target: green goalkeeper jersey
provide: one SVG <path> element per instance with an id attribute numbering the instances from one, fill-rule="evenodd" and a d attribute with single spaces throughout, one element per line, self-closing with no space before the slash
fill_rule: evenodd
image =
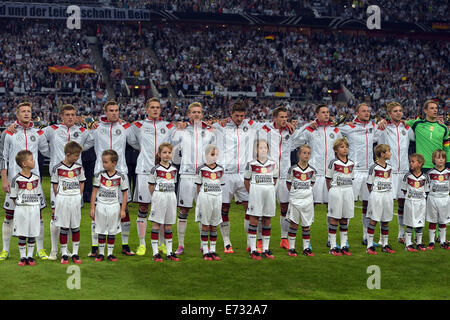
<path id="1" fill-rule="evenodd" d="M 412 129 L 415 135 L 416 147 L 416 153 L 422 154 L 425 159 L 425 163 L 423 168 L 433 168 L 434 166 L 432 159 L 432 153 L 438 149 L 445 150 L 447 154 L 447 162 L 450 162 L 449 155 L 448 147 L 449 132 L 448 128 L 443 124 L 436 122 L 431 122 L 425 119 L 417 119 L 413 120 L 407 120 L 406 122 Z"/>

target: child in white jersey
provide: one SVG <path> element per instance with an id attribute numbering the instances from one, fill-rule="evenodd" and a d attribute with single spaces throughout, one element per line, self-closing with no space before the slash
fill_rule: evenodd
<path id="1" fill-rule="evenodd" d="M 32 265 L 37 264 L 33 258 L 33 253 L 35 245 L 35 238 L 40 234 L 40 201 L 39 197 L 41 192 L 39 176 L 35 175 L 31 171 L 35 166 L 35 161 L 32 153 L 28 150 L 23 150 L 18 152 L 15 158 L 17 164 L 22 170 L 12 179 L 11 184 L 10 198 L 14 201 L 15 207 L 14 211 L 13 230 L 13 235 L 18 236 L 18 240 L 20 256 L 19 266 Z M 28 237 L 28 246 L 27 244 Z"/>

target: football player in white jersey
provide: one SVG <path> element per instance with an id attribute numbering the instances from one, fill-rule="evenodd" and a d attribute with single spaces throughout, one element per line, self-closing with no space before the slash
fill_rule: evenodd
<path id="1" fill-rule="evenodd" d="M 354 196 L 355 202 L 359 198 L 362 202 L 362 213 L 363 235 L 362 244 L 367 246 L 367 228 L 370 220 L 366 217 L 369 194 L 366 182 L 369 168 L 374 163 L 373 154 L 373 145 L 376 141 L 376 136 L 375 134 L 377 129 L 375 121 L 370 119 L 370 109 L 369 105 L 365 103 L 360 103 L 355 109 L 356 118 L 351 122 L 339 127 L 343 136 L 344 136 L 348 139 L 349 147 L 349 158 L 355 162 L 355 177 L 353 185 Z"/>
<path id="2" fill-rule="evenodd" d="M 34 159 L 38 159 L 38 150 L 45 156 L 49 156 L 49 147 L 42 130 L 33 126 L 32 117 L 32 104 L 28 102 L 23 102 L 17 106 L 16 110 L 17 122 L 16 120 L 17 127 L 15 133 L 6 130 L 2 133 L 0 141 L 0 166 L 3 191 L 6 193 L 4 205 L 5 213 L 5 218 L 3 222 L 2 229 L 3 250 L 0 254 L 0 261 L 7 259 L 9 255 L 9 250 L 10 242 L 13 230 L 14 202 L 9 198 L 11 180 L 19 173 L 20 169 L 15 160 L 15 156 L 23 149 L 31 151 Z M 36 249 L 38 257 L 47 260 L 48 256 L 43 246 L 44 234 L 44 226 L 42 216 L 41 218 L 40 233 L 36 240 Z M 46 207 L 45 196 L 41 189 L 40 206 L 41 210 Z M 37 163 L 32 172 L 39 176 L 39 167 Z"/>
<path id="3" fill-rule="evenodd" d="M 233 196 L 237 195 L 244 208 L 244 212 L 247 212 L 248 202 L 248 193 L 244 184 L 244 174 L 245 166 L 249 161 L 253 159 L 253 147 L 256 131 L 259 127 L 253 120 L 245 119 L 246 113 L 246 107 L 245 103 L 241 101 L 237 101 L 232 105 L 230 118 L 220 124 L 216 123 L 212 126 L 216 129 L 217 141 L 217 145 L 221 152 L 218 162 L 224 169 L 224 185 L 222 197 L 222 218 L 223 222 L 220 225 L 220 229 L 224 242 L 224 252 L 228 254 L 234 252 L 230 238 L 230 223 L 228 214 Z M 244 219 L 244 226 L 246 233 L 248 229 L 248 220 Z"/>
<path id="4" fill-rule="evenodd" d="M 155 164 L 155 157 L 160 144 L 166 142 L 170 143 L 172 135 L 174 134 L 176 127 L 171 123 L 161 119 L 161 104 L 159 98 L 152 98 L 147 101 L 146 105 L 147 119 L 135 121 L 131 128 L 140 147 L 140 151 L 137 160 L 136 170 L 137 180 L 133 201 L 139 204 L 137 222 L 137 230 L 140 244 L 136 252 L 137 255 L 142 256 L 146 254 L 145 238 L 149 208 L 151 201 L 151 197 L 148 186 L 148 182 L 150 171 Z M 164 236 L 163 228 L 161 228 L 162 240 Z"/>
<path id="5" fill-rule="evenodd" d="M 178 201 L 179 213 L 177 227 L 178 238 L 179 244 L 175 254 L 180 255 L 184 253 L 184 241 L 187 224 L 187 219 L 189 211 L 193 207 L 193 203 L 197 195 L 197 188 L 195 183 L 197 170 L 205 161 L 205 147 L 210 144 L 215 144 L 216 139 L 214 129 L 203 121 L 203 108 L 200 102 L 194 102 L 189 105 L 187 113 L 189 120 L 188 125 L 183 129 L 177 129 L 173 136 L 172 141 L 174 148 L 174 154 L 181 152 L 182 156 L 179 170 L 180 178 L 178 186 Z"/>
<path id="6" fill-rule="evenodd" d="M 403 108 L 401 104 L 397 102 L 391 102 L 387 104 L 387 112 L 390 118 L 387 122 L 383 120 L 378 123 L 378 129 L 376 133 L 377 137 L 377 142 L 380 144 L 386 144 L 390 146 L 391 152 L 391 158 L 388 162 L 392 167 L 392 189 L 393 199 L 397 201 L 398 205 L 397 214 L 398 225 L 399 227 L 398 240 L 401 244 L 405 242 L 405 230 L 403 220 L 404 202 L 405 200 L 404 195 L 401 189 L 404 175 L 409 172 L 409 166 L 408 151 L 411 138 L 411 127 L 406 124 L 402 119 L 403 115 Z"/>

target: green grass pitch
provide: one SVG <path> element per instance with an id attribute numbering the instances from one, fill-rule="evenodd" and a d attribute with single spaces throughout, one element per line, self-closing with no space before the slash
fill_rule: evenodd
<path id="1" fill-rule="evenodd" d="M 152 261 L 150 239 L 150 222 L 147 228 L 147 254 L 143 257 L 127 257 L 120 254 L 121 236 L 117 236 L 115 252 L 119 262 L 96 262 L 87 256 L 91 247 L 89 204 L 85 204 L 82 214 L 81 239 L 79 252 L 83 262 L 80 266 L 80 289 L 69 289 L 67 284 L 73 274 L 68 272 L 68 266 L 55 261 L 38 260 L 36 266 L 18 267 L 19 256 L 17 238 L 13 238 L 10 245 L 11 257 L 0 264 L 1 299 L 48 299 L 101 299 L 204 300 L 249 300 L 368 299 L 449 299 L 449 252 L 438 247 L 432 251 L 409 253 L 396 241 L 398 229 L 396 215 L 390 226 L 390 244 L 397 253 L 390 255 L 381 252 L 376 256 L 368 256 L 361 244 L 362 232 L 360 206 L 356 205 L 355 216 L 349 223 L 349 240 L 352 256 L 335 257 L 330 255 L 326 246 L 327 235 L 325 206 L 316 207 L 315 221 L 311 229 L 311 241 L 315 257 L 300 256 L 293 258 L 288 256 L 286 250 L 279 248 L 280 236 L 279 209 L 272 223 L 271 247 L 276 260 L 252 261 L 245 249 L 246 241 L 243 225 L 243 207 L 232 204 L 230 213 L 231 238 L 236 254 L 229 255 L 223 254 L 223 243 L 219 232 L 217 244 L 222 261 L 203 261 L 201 257 L 199 229 L 192 210 L 189 215 L 185 243 L 186 250 L 180 262 L 165 261 L 158 264 Z M 131 227 L 129 244 L 134 252 L 139 243 L 136 228 L 137 204 L 130 204 Z M 369 289 L 367 283 L 372 274 L 367 268 L 373 265 L 379 266 L 380 289 Z M 43 212 L 45 224 L 45 235 L 44 246 L 49 254 L 50 248 L 49 222 L 51 218 L 51 211 L 48 206 Z M 45 177 L 43 182 L 48 204 L 49 178 Z M 301 253 L 302 241 L 299 231 L 296 247 Z M 424 242 L 428 243 L 428 225 L 424 230 Z M 174 249 L 177 245 L 176 224 L 174 230 Z M 379 225 L 377 227 L 375 240 L 379 238 Z M 3 205 L 4 195 L 1 191 L 0 200 Z"/>

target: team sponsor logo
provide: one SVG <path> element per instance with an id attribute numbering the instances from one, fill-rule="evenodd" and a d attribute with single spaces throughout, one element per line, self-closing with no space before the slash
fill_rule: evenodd
<path id="1" fill-rule="evenodd" d="M 166 132 L 167 131 L 163 128 L 160 129 L 162 130 L 160 130 L 162 134 L 165 134 Z"/>
<path id="2" fill-rule="evenodd" d="M 79 133 L 77 132 L 76 131 L 73 135 L 74 138 L 78 138 L 79 137 Z"/>
<path id="3" fill-rule="evenodd" d="M 34 135 L 30 137 L 30 139 L 33 143 L 34 142 L 36 141 L 36 137 Z"/>
<path id="4" fill-rule="evenodd" d="M 243 129 L 244 132 L 247 132 L 248 131 L 248 127 L 246 126 L 244 126 Z"/>
<path id="5" fill-rule="evenodd" d="M 121 135 L 121 133 L 122 133 L 120 129 L 116 129 L 115 133 L 116 133 L 117 136 Z"/>
<path id="6" fill-rule="evenodd" d="M 403 129 L 401 133 L 403 134 L 401 135 L 406 135 L 406 131 Z"/>
<path id="7" fill-rule="evenodd" d="M 331 139 L 334 139 L 335 135 L 332 133 L 329 134 L 329 135 Z"/>

